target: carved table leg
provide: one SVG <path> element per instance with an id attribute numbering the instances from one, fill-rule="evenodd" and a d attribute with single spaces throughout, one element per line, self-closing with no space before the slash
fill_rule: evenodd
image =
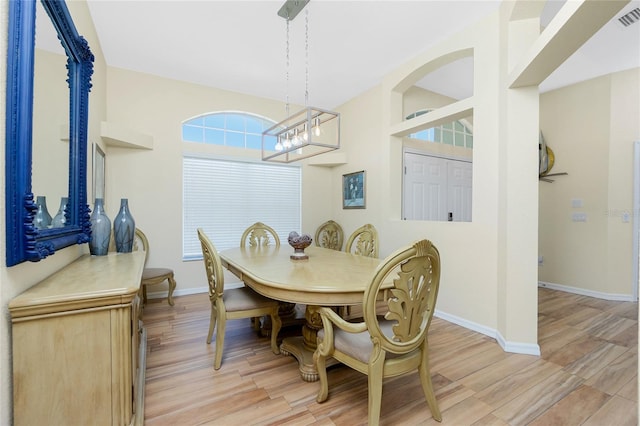
<path id="1" fill-rule="evenodd" d="M 282 322 L 282 328 L 294 326 L 299 326 L 305 323 L 304 315 L 302 311 L 302 307 L 294 303 L 279 301 L 279 316 Z M 259 329 L 261 337 L 270 337 L 272 328 L 271 324 L 271 320 L 269 316 L 262 317 L 262 326 L 258 321 L 257 329 Z"/>

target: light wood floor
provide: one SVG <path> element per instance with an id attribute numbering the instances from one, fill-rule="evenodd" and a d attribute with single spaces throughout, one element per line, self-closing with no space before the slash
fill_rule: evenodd
<path id="1" fill-rule="evenodd" d="M 612 302 L 545 289 L 539 289 L 539 339 L 542 357 L 505 353 L 494 340 L 437 318 L 433 320 L 430 333 L 432 379 L 443 418 L 442 425 L 638 425 L 638 303 Z M 206 345 L 210 308 L 207 294 L 175 297 L 175 307 L 168 306 L 165 300 L 150 300 L 145 309 L 144 320 L 148 333 L 148 351 L 146 378 L 145 421 L 147 425 L 354 425 L 367 423 L 367 377 L 341 365 L 329 369 L 329 399 L 320 405 L 315 400 L 318 384 L 301 381 L 295 358 L 272 354 L 267 338 L 257 336 L 246 319 L 227 322 L 226 343 L 221 370 L 213 371 L 214 344 Z M 388 425 L 435 425 L 424 398 L 416 373 L 384 381 L 381 423 Z"/>

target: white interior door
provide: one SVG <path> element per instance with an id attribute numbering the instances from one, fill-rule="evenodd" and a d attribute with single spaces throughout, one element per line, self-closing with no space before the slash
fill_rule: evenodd
<path id="1" fill-rule="evenodd" d="M 439 158 L 405 152 L 404 165 L 405 174 L 404 187 L 404 220 L 446 220 L 447 205 L 446 201 L 447 193 L 447 174 L 446 163 Z"/>
<path id="2" fill-rule="evenodd" d="M 404 156 L 403 209 L 403 219 L 408 220 L 461 221 L 471 221 L 472 179 L 472 163 L 453 159 L 433 156 L 405 151 Z"/>
<path id="3" fill-rule="evenodd" d="M 470 222 L 472 219 L 472 163 L 453 160 L 448 160 L 447 164 L 448 178 L 448 214 L 450 213 L 452 217 L 447 220 Z"/>

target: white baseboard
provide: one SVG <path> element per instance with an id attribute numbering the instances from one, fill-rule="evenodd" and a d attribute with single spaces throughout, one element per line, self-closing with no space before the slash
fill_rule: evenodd
<path id="1" fill-rule="evenodd" d="M 506 341 L 502 335 L 496 330 L 450 314 L 445 313 L 436 309 L 434 315 L 439 318 L 495 339 L 502 349 L 506 352 L 540 356 L 540 348 L 538 344 L 514 342 Z"/>
<path id="2" fill-rule="evenodd" d="M 634 301 L 632 295 L 606 293 L 589 290 L 558 284 L 540 281 L 539 281 L 537 286 L 552 289 L 569 293 L 577 294 L 606 300 L 615 301 Z"/>

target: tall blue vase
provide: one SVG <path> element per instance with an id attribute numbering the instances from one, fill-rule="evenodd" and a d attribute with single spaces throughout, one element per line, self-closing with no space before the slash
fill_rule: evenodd
<path id="1" fill-rule="evenodd" d="M 46 196 L 37 196 L 36 201 L 37 210 L 36 214 L 34 218 L 34 226 L 38 229 L 47 229 L 51 224 L 52 218 L 48 211 L 46 203 Z"/>
<path id="2" fill-rule="evenodd" d="M 125 198 L 121 199 L 121 204 L 119 212 L 114 220 L 114 228 L 116 248 L 117 252 L 124 253 L 128 253 L 132 251 L 135 232 L 135 221 L 129 210 L 128 199 Z"/>
<path id="3" fill-rule="evenodd" d="M 60 206 L 58 211 L 54 217 L 51 222 L 51 228 L 60 228 L 65 226 L 67 220 L 66 215 L 66 211 L 68 203 L 68 197 L 61 197 L 61 201 Z"/>
<path id="4" fill-rule="evenodd" d="M 109 245 L 111 236 L 111 222 L 104 210 L 104 202 L 102 198 L 96 198 L 94 208 L 90 218 L 91 227 L 92 231 L 91 240 L 89 244 L 90 254 L 100 256 L 108 254 Z"/>

